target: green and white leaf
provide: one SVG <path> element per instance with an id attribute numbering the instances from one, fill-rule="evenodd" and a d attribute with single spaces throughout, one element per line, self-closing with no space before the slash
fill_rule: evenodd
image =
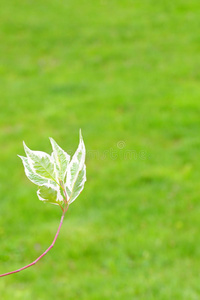
<path id="1" fill-rule="evenodd" d="M 75 200 L 82 190 L 84 186 L 86 179 L 85 157 L 86 154 L 85 147 L 82 137 L 81 132 L 80 130 L 80 132 L 80 138 L 79 145 L 68 167 L 65 187 L 69 198 L 69 203 L 71 203 Z"/>
<path id="2" fill-rule="evenodd" d="M 31 166 L 27 157 L 25 157 L 18 155 L 22 160 L 22 162 L 24 166 L 25 173 L 29 180 L 33 182 L 35 184 L 41 186 L 46 185 L 47 187 L 51 187 L 55 186 L 55 182 L 49 179 L 42 177 L 34 172 Z"/>
<path id="3" fill-rule="evenodd" d="M 80 171 L 79 171 L 76 179 L 73 186 L 72 190 L 70 194 L 70 198 L 69 203 L 70 204 L 77 198 L 82 191 L 83 190 L 86 179 L 86 168 L 85 163 L 83 167 Z"/>
<path id="4" fill-rule="evenodd" d="M 57 202 L 61 202 L 62 204 L 62 201 L 58 200 L 57 195 L 58 197 L 58 191 L 55 189 L 49 187 L 43 186 L 37 191 L 37 193 L 39 200 L 46 202 L 48 202 L 54 204 L 58 204 L 56 205 L 60 204 Z"/>
<path id="5" fill-rule="evenodd" d="M 24 147 L 26 155 L 29 160 L 29 165 L 30 163 L 31 168 L 36 174 L 48 179 L 55 181 L 56 181 L 56 177 L 54 168 L 54 164 L 52 160 L 51 156 L 44 152 L 40 151 L 33 151 L 28 148 L 24 142 Z"/>
<path id="6" fill-rule="evenodd" d="M 58 180 L 59 181 L 64 181 L 64 179 L 66 175 L 68 165 L 70 160 L 70 156 L 55 142 L 53 138 L 50 138 L 50 140 L 52 147 L 53 151 L 52 156 L 53 159 L 55 164 L 55 168 Z"/>

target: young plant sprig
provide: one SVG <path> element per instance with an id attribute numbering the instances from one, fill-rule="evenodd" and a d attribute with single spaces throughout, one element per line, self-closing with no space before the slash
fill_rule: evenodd
<path id="1" fill-rule="evenodd" d="M 70 157 L 51 137 L 50 140 L 53 151 L 51 155 L 41 151 L 33 151 L 28 148 L 24 142 L 24 149 L 27 157 L 19 156 L 22 160 L 24 166 L 26 177 L 39 187 L 37 193 L 39 200 L 60 206 L 62 210 L 62 214 L 60 223 L 52 244 L 47 249 L 44 253 L 31 263 L 17 270 L 2 274 L 0 276 L 1 277 L 19 272 L 35 264 L 53 247 L 58 236 L 62 225 L 65 214 L 70 204 L 76 199 L 83 189 L 86 177 L 85 154 L 86 156 L 85 146 L 82 138 L 81 129 L 80 132 L 80 139 L 78 147 L 70 162 Z"/>

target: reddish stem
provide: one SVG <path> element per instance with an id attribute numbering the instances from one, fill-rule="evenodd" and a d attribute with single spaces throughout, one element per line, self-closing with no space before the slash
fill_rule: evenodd
<path id="1" fill-rule="evenodd" d="M 0 275 L 0 277 L 6 276 L 12 274 L 19 272 L 25 269 L 30 267 L 38 262 L 41 258 L 47 254 L 49 250 L 53 247 L 58 236 L 62 225 L 65 214 L 65 213 L 67 210 L 69 206 L 67 206 L 67 207 L 63 212 L 59 226 L 53 241 L 51 245 L 48 247 L 46 251 L 35 260 L 31 263 L 21 268 L 14 271 L 13 271 L 6 273 Z"/>

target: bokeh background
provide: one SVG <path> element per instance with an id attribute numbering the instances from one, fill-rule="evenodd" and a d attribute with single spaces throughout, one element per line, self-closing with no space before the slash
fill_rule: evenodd
<path id="1" fill-rule="evenodd" d="M 19 299 L 118 300 L 124 299 L 129 300 L 199 300 L 200 288 L 199 282 L 200 256 L 200 119 L 200 77 L 199 0 L 156 1 L 152 0 L 101 0 L 96 1 L 76 0 L 15 0 L 11 1 L 1 0 L 0 7 L 0 273 L 11 271 L 32 262 L 51 244 L 60 220 L 61 211 L 58 207 L 38 201 L 36 193 L 37 188 L 25 176 L 22 164 L 17 154 L 23 155 L 23 139 L 31 149 L 52 152 L 48 138 L 52 137 L 67 151 L 73 154 L 78 144 L 78 132 L 81 127 L 88 154 L 87 159 L 87 180 L 84 191 L 71 206 L 67 214 L 59 237 L 53 249 L 36 265 L 20 273 L 0 278 L 0 296 L 2 300 Z"/>

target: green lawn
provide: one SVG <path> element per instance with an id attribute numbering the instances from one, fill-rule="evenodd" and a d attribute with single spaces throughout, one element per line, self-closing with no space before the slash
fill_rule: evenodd
<path id="1" fill-rule="evenodd" d="M 152 0 L 113 0 L 89 1 L 83 0 L 49 1 L 17 0 L 11 1 L 1 0 L 0 7 L 0 224 L 0 273 L 12 271 L 33 261 L 52 243 L 62 213 L 59 207 L 43 203 L 37 199 L 36 188 L 25 176 L 22 164 L 17 154 L 24 155 L 22 141 L 24 140 L 31 149 L 51 152 L 48 137 L 52 136 L 66 151 L 72 153 L 78 145 L 78 131 L 81 127 L 88 154 L 87 159 L 87 181 L 83 193 L 69 208 L 60 235 L 54 247 L 38 264 L 20 273 L 0 278 L 0 300 L 47 300 L 51 299 L 92 300 L 198 300 L 200 293 L 199 277 L 200 263 L 200 84 L 199 0 L 156 1 Z"/>

